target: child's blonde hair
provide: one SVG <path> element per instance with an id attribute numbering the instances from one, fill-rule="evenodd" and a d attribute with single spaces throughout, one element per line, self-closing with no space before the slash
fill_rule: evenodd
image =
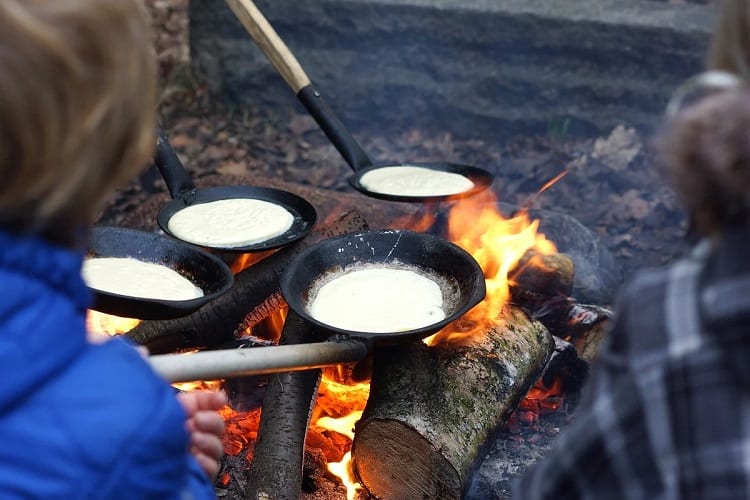
<path id="1" fill-rule="evenodd" d="M 140 0 L 1 0 L 0 5 L 0 226 L 15 232 L 37 233 L 56 243 L 71 245 L 82 228 L 90 223 L 113 190 L 143 167 L 153 151 L 157 90 L 156 66 L 148 16 Z"/>

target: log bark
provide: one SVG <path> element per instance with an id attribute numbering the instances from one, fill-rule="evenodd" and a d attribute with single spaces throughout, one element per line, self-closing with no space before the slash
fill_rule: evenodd
<path id="1" fill-rule="evenodd" d="M 245 498 L 263 500 L 268 499 L 297 500 L 301 495 L 303 472 L 304 442 L 321 374 L 320 368 L 301 372 L 275 374 L 270 376 L 263 403 L 257 441 L 255 445 L 253 458 L 247 473 L 248 488 Z M 317 340 L 308 326 L 297 314 L 290 310 L 285 322 L 280 344 L 298 344 Z"/>
<path id="2" fill-rule="evenodd" d="M 440 345 L 429 347 L 421 343 L 376 350 L 370 397 L 362 418 L 357 424 L 352 452 L 355 471 L 361 483 L 372 494 L 381 499 L 430 498 L 450 499 L 461 497 L 472 465 L 493 430 L 505 420 L 538 377 L 553 348 L 552 336 L 542 324 L 529 318 L 522 309 L 509 304 L 491 325 L 462 345 Z"/>
<path id="3" fill-rule="evenodd" d="M 282 300 L 279 291 L 279 280 L 281 275 L 295 256 L 314 243 L 333 236 L 366 229 L 367 225 L 362 216 L 356 211 L 349 211 L 340 216 L 337 220 L 323 226 L 317 227 L 305 238 L 296 244 L 283 248 L 259 262 L 236 274 L 234 286 L 226 293 L 190 315 L 180 318 L 168 320 L 144 321 L 126 334 L 131 340 L 147 347 L 152 354 L 161 354 L 195 348 L 214 348 L 232 339 L 239 325 L 248 326 L 244 319 L 249 316 L 256 319 L 262 319 L 258 311 L 268 312 L 277 309 Z"/>
<path id="4" fill-rule="evenodd" d="M 574 283 L 574 263 L 568 255 L 562 253 L 542 254 L 535 251 L 527 251 L 516 266 L 515 270 L 511 274 L 511 280 L 516 283 L 515 289 L 519 292 L 529 292 L 550 297 L 558 296 L 571 297 Z"/>
<path id="5" fill-rule="evenodd" d="M 605 307 L 586 304 L 575 304 L 569 311 L 567 316 L 566 329 L 569 333 L 570 341 L 575 347 L 580 359 L 590 363 L 595 359 L 598 354 L 600 346 L 610 329 L 614 311 Z"/>

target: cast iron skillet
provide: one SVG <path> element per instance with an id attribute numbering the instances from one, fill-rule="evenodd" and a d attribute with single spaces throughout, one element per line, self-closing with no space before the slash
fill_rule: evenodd
<path id="1" fill-rule="evenodd" d="M 130 257 L 143 261 L 168 266 L 187 278 L 205 292 L 203 297 L 182 301 L 140 298 L 91 289 L 94 294 L 94 310 L 123 317 L 143 319 L 170 319 L 188 315 L 229 290 L 233 284 L 234 278 L 228 266 L 217 257 L 205 251 L 177 240 L 158 234 L 126 228 L 112 227 L 94 227 L 90 233 L 86 257 Z"/>
<path id="2" fill-rule="evenodd" d="M 170 382 L 205 380 L 271 373 L 297 371 L 362 360 L 373 347 L 410 342 L 432 335 L 467 312 L 484 298 L 486 291 L 482 270 L 474 258 L 459 247 L 439 237 L 410 231 L 383 230 L 354 233 L 321 241 L 305 250 L 295 257 L 282 275 L 280 285 L 282 294 L 291 309 L 314 329 L 329 337 L 328 341 L 294 345 L 281 345 L 250 349 L 228 349 L 193 353 L 189 357 L 171 354 L 152 356 L 149 361 L 154 369 Z M 438 279 L 442 284 L 446 316 L 443 320 L 421 328 L 392 333 L 380 333 L 349 331 L 327 325 L 311 317 L 307 309 L 310 293 L 318 280 L 363 265 L 408 266 Z"/>
<path id="3" fill-rule="evenodd" d="M 378 230 L 350 234 L 321 241 L 301 253 L 282 274 L 280 285 L 281 292 L 290 307 L 302 318 L 322 331 L 331 335 L 338 334 L 380 344 L 392 344 L 421 339 L 431 335 L 462 315 L 482 300 L 486 293 L 483 273 L 479 265 L 473 257 L 455 244 L 436 236 L 405 230 Z M 438 281 L 443 292 L 445 318 L 438 322 L 421 328 L 393 333 L 378 333 L 349 331 L 322 323 L 309 314 L 308 306 L 316 281 L 357 268 L 363 264 L 369 265 L 405 267 L 427 275 Z"/>
<path id="4" fill-rule="evenodd" d="M 251 0 L 226 0 L 226 2 L 251 36 L 333 144 L 355 173 L 349 180 L 352 186 L 368 196 L 395 201 L 435 201 L 468 197 L 489 187 L 493 181 L 493 176 L 487 171 L 473 166 L 451 163 L 395 163 L 374 165 L 347 129 L 324 100 L 320 92 L 315 88 L 297 60 L 269 23 Z M 416 196 L 389 194 L 370 191 L 360 183 L 361 176 L 379 167 L 408 166 L 418 166 L 434 170 L 456 173 L 468 178 L 474 183 L 474 187 L 466 191 L 452 195 L 436 196 Z"/>
<path id="5" fill-rule="evenodd" d="M 209 247 L 223 252 L 240 253 L 257 252 L 273 249 L 289 244 L 302 238 L 312 230 L 317 217 L 314 207 L 306 200 L 292 193 L 274 188 L 250 186 L 225 186 L 202 189 L 197 189 L 191 180 L 186 170 L 173 150 L 163 129 L 159 127 L 154 161 L 166 183 L 173 200 L 164 206 L 159 212 L 157 218 L 158 224 L 164 232 L 175 238 L 180 239 L 169 230 L 168 223 L 171 217 L 180 210 L 191 205 L 227 199 L 248 198 L 270 202 L 282 206 L 294 216 L 292 225 L 288 231 L 276 237 L 249 245 L 234 247 Z"/>

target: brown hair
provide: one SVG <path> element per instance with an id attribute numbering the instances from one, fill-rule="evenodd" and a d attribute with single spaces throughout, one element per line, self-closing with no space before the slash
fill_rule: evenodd
<path id="1" fill-rule="evenodd" d="M 731 72 L 746 80 L 750 80 L 750 0 L 720 0 L 718 15 L 708 54 L 707 68 Z"/>
<path id="2" fill-rule="evenodd" d="M 52 241 L 67 245 L 75 244 L 75 233 L 94 218 L 103 202 L 112 191 L 142 168 L 153 151 L 156 104 L 156 67 L 148 16 L 139 0 L 1 0 L 0 5 L 0 225 L 12 231 L 40 234 Z"/>
<path id="3" fill-rule="evenodd" d="M 750 88 L 740 87 L 713 94 L 683 109 L 667 121 L 665 128 L 657 142 L 661 165 L 671 184 L 686 205 L 697 231 L 705 236 L 715 233 L 735 219 L 747 218 L 750 198 Z"/>

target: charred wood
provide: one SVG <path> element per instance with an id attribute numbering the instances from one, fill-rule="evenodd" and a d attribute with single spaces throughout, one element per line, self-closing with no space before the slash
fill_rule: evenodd
<path id="1" fill-rule="evenodd" d="M 570 341 L 575 347 L 580 359 L 590 362 L 596 357 L 602 342 L 608 333 L 613 313 L 610 309 L 600 306 L 585 304 L 574 304 L 568 311 L 565 325 L 565 329 L 569 333 Z"/>
<path id="2" fill-rule="evenodd" d="M 529 250 L 524 256 L 511 276 L 511 300 L 529 313 L 532 317 L 545 325 L 553 334 L 560 336 L 558 330 L 560 326 L 574 302 L 570 296 L 573 288 L 574 274 L 574 266 L 572 260 L 566 254 L 557 254 L 543 255 Z"/>
<path id="3" fill-rule="evenodd" d="M 355 211 L 349 211 L 331 223 L 313 230 L 311 234 L 296 244 L 283 248 L 248 268 L 236 274 L 234 286 L 225 294 L 188 316 L 171 320 L 144 321 L 126 334 L 131 339 L 137 343 L 146 346 L 153 355 L 195 348 L 213 348 L 232 339 L 239 325 L 244 326 L 262 319 L 262 315 L 277 309 L 280 302 L 279 287 L 279 278 L 296 255 L 309 246 L 328 237 L 365 229 L 367 224 L 360 214 Z M 244 321 L 248 317 L 252 318 L 251 322 Z"/>
<path id="4" fill-rule="evenodd" d="M 327 471 L 327 465 L 328 461 L 324 453 L 319 448 L 307 447 L 304 451 L 302 489 L 305 492 L 314 492 L 320 489 L 320 485 L 323 481 Z"/>
<path id="5" fill-rule="evenodd" d="M 538 377 L 553 348 L 552 336 L 542 324 L 531 319 L 519 307 L 508 305 L 491 326 L 461 343 L 429 347 L 419 342 L 408 345 L 376 349 L 370 397 L 363 415 L 356 428 L 352 454 L 356 474 L 365 488 L 376 497 L 386 499 L 423 498 L 460 499 L 472 465 L 493 429 L 504 422 Z"/>
<path id="6" fill-rule="evenodd" d="M 516 284 L 518 290 L 531 292 L 541 295 L 551 297 L 559 296 L 570 297 L 573 291 L 574 279 L 574 263 L 568 255 L 562 253 L 544 254 L 533 251 L 527 251 L 517 265 L 515 270 L 512 274 L 512 279 Z"/>
<path id="7" fill-rule="evenodd" d="M 578 304 L 571 296 L 574 278 L 574 266 L 572 260 L 564 254 L 543 255 L 528 251 L 517 267 L 511 288 L 511 297 L 514 303 L 526 310 L 532 317 L 546 326 L 553 335 L 571 342 L 575 348 L 580 359 L 589 362 L 595 357 L 600 343 L 605 337 L 612 314 L 611 310 L 601 306 Z"/>
<path id="8" fill-rule="evenodd" d="M 551 390 L 557 383 L 561 384 L 560 390 L 564 394 L 577 394 L 580 390 L 588 374 L 589 368 L 589 364 L 584 360 L 579 357 L 575 347 L 570 343 L 555 336 L 554 338 L 554 348 L 549 360 L 545 366 L 536 384 L 537 388 Z"/>

